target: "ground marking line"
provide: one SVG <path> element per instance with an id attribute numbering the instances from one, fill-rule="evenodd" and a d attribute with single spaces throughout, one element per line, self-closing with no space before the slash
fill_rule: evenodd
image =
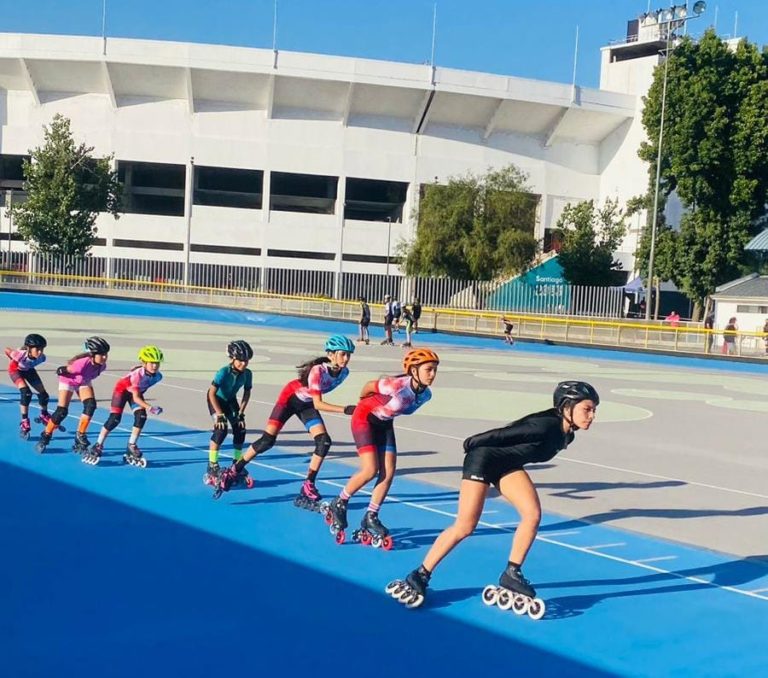
<path id="1" fill-rule="evenodd" d="M 556 460 L 579 464 L 651 478 L 682 483 L 694 486 L 755 497 L 768 500 L 768 495 L 689 480 L 645 472 L 593 462 L 571 458 L 559 455 Z M 455 440 L 464 440 L 464 438 L 450 435 L 417 429 L 399 425 L 397 429 L 411 432 Z M 159 385 L 202 393 L 202 390 L 189 387 L 160 383 Z M 274 404 L 265 401 L 250 400 L 254 402 L 267 405 Z M 325 413 L 338 417 L 345 416 L 335 413 Z"/>
<path id="2" fill-rule="evenodd" d="M 586 546 L 585 548 L 592 550 L 595 549 L 602 549 L 607 548 L 622 547 L 626 546 L 626 542 L 620 542 L 616 543 L 601 544 Z"/>
<path id="3" fill-rule="evenodd" d="M 663 556 L 653 557 L 641 559 L 638 559 L 634 562 L 640 563 L 644 563 L 660 561 L 669 560 L 673 560 L 678 558 L 678 556 L 669 555 L 671 556 Z"/>
<path id="4" fill-rule="evenodd" d="M 768 595 L 762 595 L 758 592 L 749 591 L 730 586 L 726 586 L 694 576 L 684 575 L 651 565 L 646 562 L 628 559 L 592 550 L 588 547 L 581 547 L 558 541 L 549 537 L 537 535 L 536 540 L 552 545 L 595 556 L 619 563 L 636 567 L 660 574 L 761 600 L 768 601 Z M 386 499 L 403 505 L 455 519 L 457 515 L 430 506 L 400 499 L 391 495 Z M 298 473 L 275 465 L 258 462 L 254 459 L 251 463 L 261 467 L 301 478 L 305 477 L 305 473 Z M 200 451 L 199 447 L 153 434 L 144 434 L 149 438 L 159 440 L 180 447 Z M 497 524 L 479 520 L 477 525 L 512 534 L 514 530 L 501 524 Z M 320 480 L 324 484 L 341 488 L 345 486 L 334 481 Z M 117 426 L 119 430 L 130 432 L 128 428 Z M 68 418 L 79 419 L 77 415 L 68 415 Z M 362 490 L 361 493 L 371 495 L 368 491 Z M 231 455 L 219 455 L 228 459 Z"/>

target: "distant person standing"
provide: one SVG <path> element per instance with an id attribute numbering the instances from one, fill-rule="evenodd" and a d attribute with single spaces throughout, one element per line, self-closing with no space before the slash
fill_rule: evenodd
<path id="1" fill-rule="evenodd" d="M 385 338 L 381 343 L 381 345 L 394 345 L 392 334 L 393 312 L 391 296 L 388 294 L 384 296 L 384 324 Z"/>
<path id="2" fill-rule="evenodd" d="M 361 315 L 359 323 L 360 333 L 358 341 L 361 342 L 370 343 L 369 338 L 369 328 L 371 317 L 370 308 L 365 297 L 360 295 L 359 299 L 361 307 Z"/>
<path id="3" fill-rule="evenodd" d="M 402 311 L 402 316 L 405 323 L 406 339 L 402 346 L 406 347 L 412 347 L 413 319 L 412 311 L 406 306 L 403 306 Z"/>
<path id="4" fill-rule="evenodd" d="M 413 334 L 418 333 L 418 325 L 422 312 L 422 308 L 421 303 L 419 298 L 414 297 L 411 307 L 411 311 L 413 319 Z"/>
<path id="5" fill-rule="evenodd" d="M 766 355 L 768 355 L 768 318 L 767 318 L 764 324 L 763 329 L 763 337 Z"/>
<path id="6" fill-rule="evenodd" d="M 734 355 L 736 352 L 736 334 L 738 330 L 737 320 L 736 317 L 731 317 L 723 331 L 723 344 L 722 353 L 728 355 Z"/>
<path id="7" fill-rule="evenodd" d="M 706 353 L 710 353 L 711 351 L 714 340 L 714 331 L 713 333 L 715 319 L 714 312 L 710 312 L 706 317 L 704 321 L 704 329 L 709 331 L 706 335 Z"/>
<path id="8" fill-rule="evenodd" d="M 666 316 L 665 321 L 669 323 L 670 326 L 675 328 L 679 326 L 681 318 L 677 311 L 673 310 L 671 313 Z"/>
<path id="9" fill-rule="evenodd" d="M 502 321 L 505 327 L 504 332 L 504 341 L 510 345 L 514 345 L 514 339 L 512 336 L 512 332 L 514 328 L 514 324 L 508 319 L 503 317 Z"/>
<path id="10" fill-rule="evenodd" d="M 394 330 L 399 333 L 400 331 L 400 325 L 402 313 L 402 303 L 397 299 L 392 300 L 392 308 L 393 322 Z"/>

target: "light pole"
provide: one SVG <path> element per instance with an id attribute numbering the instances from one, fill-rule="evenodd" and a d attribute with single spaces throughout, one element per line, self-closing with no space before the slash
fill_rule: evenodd
<path id="1" fill-rule="evenodd" d="M 392 223 L 391 216 L 387 216 L 388 228 L 387 248 L 386 261 L 386 273 L 387 279 L 389 276 L 390 254 L 391 232 L 391 227 Z"/>
<path id="2" fill-rule="evenodd" d="M 685 26 L 688 20 L 701 16 L 706 8 L 706 3 L 702 0 L 698 0 L 693 6 L 693 16 L 688 15 L 687 3 L 682 5 L 675 6 L 641 17 L 640 23 L 651 21 L 658 24 L 660 35 L 664 36 L 666 40 L 665 60 L 663 78 L 659 133 L 651 232 L 651 239 L 648 264 L 648 291 L 646 302 L 645 320 L 650 322 L 654 273 L 654 263 L 658 216 L 658 210 L 663 137 L 667 87 L 668 65 L 672 47 L 673 29 Z"/>

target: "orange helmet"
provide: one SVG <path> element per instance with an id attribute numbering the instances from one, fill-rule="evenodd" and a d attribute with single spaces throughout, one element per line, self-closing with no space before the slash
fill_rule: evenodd
<path id="1" fill-rule="evenodd" d="M 410 374 L 410 368 L 418 366 L 425 363 L 432 362 L 439 364 L 440 360 L 438 355 L 433 350 L 422 348 L 417 348 L 409 351 L 403 358 L 403 369 L 406 374 Z"/>

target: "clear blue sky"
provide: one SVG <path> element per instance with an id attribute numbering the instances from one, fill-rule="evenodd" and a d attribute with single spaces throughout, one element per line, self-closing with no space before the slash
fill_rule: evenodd
<path id="1" fill-rule="evenodd" d="M 597 86 L 599 79 L 599 48 L 626 35 L 626 22 L 648 9 L 648 0 L 553 0 L 536 2 L 520 0 L 437 0 L 436 65 L 562 82 L 571 82 L 576 25 L 580 34 L 576 83 L 585 86 Z M 430 61 L 434 0 L 278 0 L 278 49 L 418 63 Z M 270 48 L 272 39 L 274 0 L 107 0 L 107 35 Z M 0 31 L 13 32 L 101 35 L 103 0 L 23 0 L 5 3 L 0 14 Z M 706 15 L 689 23 L 689 32 L 697 34 L 716 22 L 718 34 L 732 36 L 738 12 L 738 33 L 761 45 L 768 43 L 768 0 L 708 0 Z M 652 10 L 669 5 L 669 1 L 657 0 L 650 4 Z"/>

